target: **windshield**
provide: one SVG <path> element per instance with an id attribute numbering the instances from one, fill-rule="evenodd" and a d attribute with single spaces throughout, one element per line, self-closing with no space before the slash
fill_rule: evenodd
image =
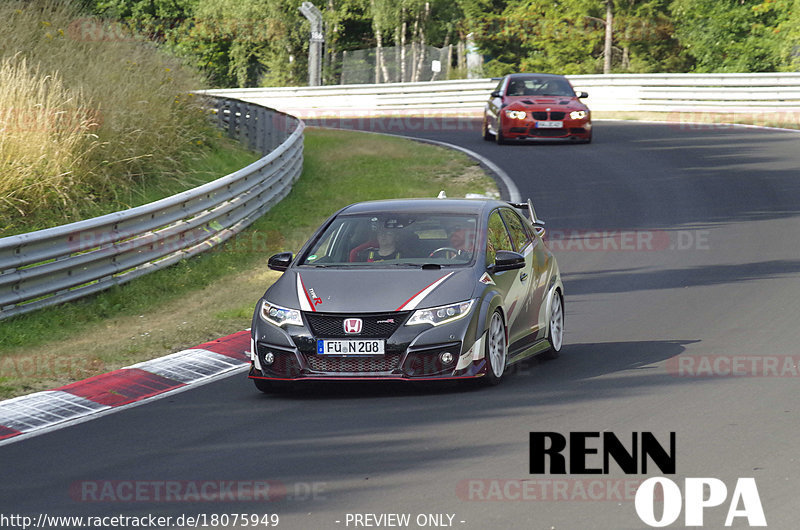
<path id="1" fill-rule="evenodd" d="M 567 79 L 547 77 L 525 77 L 523 78 L 513 78 L 509 83 L 507 91 L 507 96 L 551 96 L 574 97 L 575 93 Z"/>
<path id="2" fill-rule="evenodd" d="M 477 216 L 468 215 L 450 215 L 435 213 L 417 213 L 413 214 L 388 212 L 377 215 L 342 215 L 336 218 L 314 241 L 307 252 L 302 256 L 299 265 L 322 267 L 392 267 L 433 265 L 444 266 L 467 264 L 471 262 L 476 245 Z"/>

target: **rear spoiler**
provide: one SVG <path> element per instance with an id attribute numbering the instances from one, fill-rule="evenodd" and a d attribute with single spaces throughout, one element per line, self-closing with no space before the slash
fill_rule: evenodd
<path id="1" fill-rule="evenodd" d="M 527 210 L 530 219 L 533 225 L 540 227 L 544 227 L 545 222 L 537 217 L 531 199 L 529 198 L 526 203 L 520 203 L 508 202 L 508 204 L 517 209 Z M 447 198 L 446 194 L 444 190 L 441 190 L 437 197 L 439 199 L 445 199 Z"/>
<path id="2" fill-rule="evenodd" d="M 530 219 L 532 223 L 536 226 L 543 227 L 545 224 L 545 222 L 537 217 L 531 199 L 529 198 L 526 203 L 517 203 L 509 202 L 510 205 L 518 209 L 527 210 Z"/>

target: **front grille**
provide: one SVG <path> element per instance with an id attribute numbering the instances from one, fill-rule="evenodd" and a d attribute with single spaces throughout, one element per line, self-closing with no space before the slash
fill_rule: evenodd
<path id="1" fill-rule="evenodd" d="M 535 128 L 531 128 L 529 133 L 531 136 L 546 137 L 561 137 L 567 135 L 567 130 L 562 128 L 558 129 L 549 129 L 545 128 L 539 129 Z"/>
<path id="2" fill-rule="evenodd" d="M 532 112 L 532 115 L 534 119 L 539 121 L 543 121 L 548 119 L 548 112 L 537 111 L 536 112 Z"/>
<path id="3" fill-rule="evenodd" d="M 566 114 L 565 112 L 558 111 L 554 111 L 550 113 L 550 118 L 551 120 L 560 121 L 564 119 Z"/>
<path id="4" fill-rule="evenodd" d="M 408 310 L 401 312 L 361 314 L 357 315 L 304 312 L 305 316 L 313 336 L 321 338 L 379 338 L 388 339 L 405 321 L 410 313 Z M 360 318 L 362 322 L 362 331 L 358 334 L 345 334 L 343 325 L 346 318 Z"/>
<path id="5" fill-rule="evenodd" d="M 523 127 L 511 127 L 509 130 L 509 132 L 514 133 L 525 133 L 527 132 L 527 128 Z"/>
<path id="6" fill-rule="evenodd" d="M 579 127 L 580 128 L 569 128 L 570 134 L 585 134 L 586 132 L 587 131 L 583 128 Z"/>
<path id="7" fill-rule="evenodd" d="M 324 372 L 349 372 L 354 373 L 387 372 L 395 370 L 399 365 L 401 354 L 395 353 L 393 354 L 388 354 L 378 357 L 330 357 L 322 355 L 310 354 L 306 355 L 306 359 L 311 369 L 315 371 Z"/>

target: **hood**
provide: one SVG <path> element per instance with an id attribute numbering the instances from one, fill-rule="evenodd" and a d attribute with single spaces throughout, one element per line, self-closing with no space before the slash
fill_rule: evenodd
<path id="1" fill-rule="evenodd" d="M 307 311 L 346 313 L 355 312 L 386 312 L 431 307 L 470 299 L 478 283 L 471 268 L 446 268 L 435 270 L 383 268 L 372 270 L 322 269 L 308 268 L 290 268 L 265 294 L 266 299 L 273 303 L 287 307 Z"/>
<path id="2" fill-rule="evenodd" d="M 529 109 L 541 107 L 555 107 L 570 108 L 574 107 L 583 109 L 584 105 L 577 97 L 561 96 L 554 97 L 534 96 L 506 96 L 507 106 L 522 109 Z"/>

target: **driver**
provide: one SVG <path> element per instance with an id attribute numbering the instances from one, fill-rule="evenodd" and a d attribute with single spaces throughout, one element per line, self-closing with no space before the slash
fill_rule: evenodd
<path id="1" fill-rule="evenodd" d="M 474 250 L 474 245 L 475 231 L 467 223 L 457 222 L 446 227 L 449 246 L 439 248 L 430 253 L 430 257 L 442 257 L 452 260 L 457 258 L 462 260 L 471 258 L 471 254 Z"/>
<path id="2" fill-rule="evenodd" d="M 394 260 L 400 258 L 400 253 L 398 249 L 398 238 L 397 229 L 381 227 L 377 231 L 377 239 L 378 247 L 370 247 L 362 250 L 359 254 L 359 261 L 373 262 L 377 261 Z"/>
<path id="3" fill-rule="evenodd" d="M 464 224 L 459 224 L 449 227 L 449 236 L 450 246 L 458 251 L 459 255 L 466 252 L 472 252 L 474 249 L 474 231 L 472 231 L 470 227 Z"/>

